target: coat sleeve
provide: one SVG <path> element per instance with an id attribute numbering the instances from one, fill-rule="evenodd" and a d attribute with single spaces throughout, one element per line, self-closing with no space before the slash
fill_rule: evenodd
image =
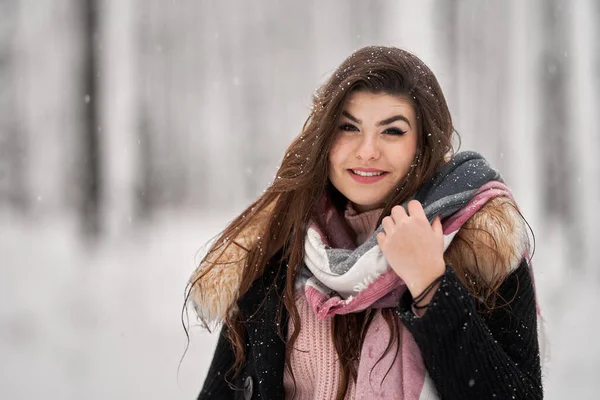
<path id="1" fill-rule="evenodd" d="M 224 324 L 220 332 L 219 338 L 208 373 L 206 377 L 201 391 L 197 400 L 234 400 L 234 391 L 231 387 L 227 379 L 228 372 L 234 362 L 234 355 L 231 343 L 227 337 L 227 328 Z"/>
<path id="2" fill-rule="evenodd" d="M 527 243 L 526 226 L 515 204 L 506 199 L 496 198 L 487 203 L 465 223 L 445 255 L 448 266 L 438 289 L 431 300 L 430 306 L 420 319 L 414 314 L 411 307 L 412 298 L 408 290 L 399 302 L 398 313 L 405 326 L 413 335 L 421 351 L 425 365 L 441 397 L 445 399 L 493 399 L 541 399 L 543 395 L 537 325 L 537 311 L 535 293 L 530 267 L 525 258 Z M 475 277 L 495 289 L 497 301 L 490 310 L 481 304 L 482 300 L 470 292 L 455 271 L 461 271 L 468 277 Z"/>
<path id="3" fill-rule="evenodd" d="M 528 265 L 524 260 L 520 266 L 507 277 L 498 290 L 501 297 L 508 300 L 508 304 L 484 314 L 477 311 L 476 301 L 471 294 L 462 284 L 451 267 L 447 266 L 446 272 L 424 315 L 420 318 L 413 313 L 411 306 L 412 298 L 407 290 L 398 307 L 399 317 L 414 337 L 420 349 L 427 369 L 442 399 L 480 399 L 487 398 L 510 399 L 539 399 L 543 397 L 539 348 L 537 333 L 537 320 L 535 295 Z"/>

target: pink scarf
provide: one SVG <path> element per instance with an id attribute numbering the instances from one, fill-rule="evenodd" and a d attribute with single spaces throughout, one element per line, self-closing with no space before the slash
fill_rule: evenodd
<path id="1" fill-rule="evenodd" d="M 309 305 L 319 318 L 324 319 L 336 315 L 362 311 L 368 308 L 382 308 L 395 307 L 407 287 L 389 266 L 376 242 L 376 235 L 383 228 L 379 227 L 362 245 L 356 247 L 353 238 L 346 232 L 344 219 L 334 208 L 327 197 L 323 197 L 315 211 L 317 216 L 308 229 L 305 245 L 305 267 L 297 283 L 303 288 Z M 438 399 L 435 387 L 427 373 L 418 347 L 411 333 L 400 323 L 400 349 L 397 349 L 396 341 L 392 340 L 393 346 L 385 356 L 381 358 L 389 341 L 389 327 L 378 311 L 369 328 L 361 351 L 356 388 L 357 398 Z M 457 211 L 453 210 L 449 216 L 440 211 L 438 201 L 433 208 L 443 217 L 443 228 L 446 250 L 461 226 L 489 200 L 499 196 L 513 197 L 506 186 L 500 180 L 491 180 L 466 195 L 469 199 Z M 427 214 L 430 220 L 435 216 Z M 429 209 L 425 206 L 426 215 Z"/>

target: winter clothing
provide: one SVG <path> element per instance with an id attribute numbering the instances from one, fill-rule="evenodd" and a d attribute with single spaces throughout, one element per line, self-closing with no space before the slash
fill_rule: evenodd
<path id="1" fill-rule="evenodd" d="M 510 196 L 497 175 L 476 153 L 459 155 L 435 176 L 417 195 L 430 219 L 439 214 L 444 218 L 444 232 L 448 244 L 461 225 L 472 228 L 484 227 L 495 241 L 498 251 L 510 261 L 509 274 L 499 289 L 500 298 L 512 299 L 509 305 L 484 313 L 478 313 L 475 299 L 463 286 L 449 265 L 429 308 L 422 318 L 415 317 L 410 307 L 411 296 L 396 276 L 387 274 L 387 267 L 378 269 L 372 260 L 369 265 L 379 276 L 364 275 L 352 285 L 331 283 L 322 277 L 323 260 L 331 261 L 337 277 L 356 266 L 368 252 L 378 252 L 374 234 L 354 252 L 353 245 L 336 245 L 334 250 L 317 246 L 335 236 L 318 229 L 319 224 L 313 225 L 306 248 L 308 270 L 302 271 L 299 287 L 305 289 L 307 303 L 317 315 L 324 317 L 338 313 L 359 311 L 369 307 L 388 307 L 394 303 L 402 324 L 399 358 L 381 361 L 383 371 L 371 371 L 389 339 L 389 331 L 382 318 L 374 317 L 362 349 L 355 397 L 416 398 L 436 398 L 434 387 L 442 398 L 542 398 L 541 377 L 537 337 L 535 297 L 529 267 L 525 261 L 525 231 L 516 214 L 497 199 L 485 202 L 496 196 Z M 226 383 L 225 374 L 233 363 L 231 346 L 225 338 L 228 331 L 224 328 L 207 378 L 199 398 L 254 398 L 277 399 L 284 397 L 283 380 L 285 341 L 277 336 L 278 326 L 283 323 L 284 339 L 288 337 L 287 329 L 288 317 L 284 309 L 281 321 L 277 319 L 277 310 L 285 283 L 286 264 L 274 260 L 267 267 L 264 274 L 236 303 L 246 327 L 247 361 L 243 371 L 233 382 L 234 390 Z M 196 289 L 206 297 L 195 297 L 199 315 L 222 317 L 233 297 L 214 298 L 215 293 L 235 293 L 243 265 L 235 265 L 218 271 L 211 270 Z M 458 243 L 445 254 L 454 261 L 467 261 Z M 240 239 L 249 241 L 262 227 L 257 223 Z M 477 252 L 479 265 L 484 266 L 493 256 Z M 383 377 L 391 363 L 390 374 L 379 387 L 380 379 L 369 381 L 370 375 Z M 379 285 L 384 277 L 390 278 L 387 286 Z M 308 308 L 298 301 L 299 310 Z M 231 260 L 234 253 L 224 255 Z M 327 329 L 321 331 L 326 340 Z M 336 289 L 334 297 L 329 289 Z"/>
<path id="2" fill-rule="evenodd" d="M 332 344 L 332 334 L 333 328 L 332 319 L 319 319 L 308 303 L 304 294 L 300 292 L 296 304 L 300 318 L 301 328 L 293 350 L 291 350 L 290 364 L 285 364 L 286 368 L 284 372 L 284 398 L 300 400 L 311 399 L 335 399 L 341 379 L 341 365 L 335 348 Z M 351 383 L 348 388 L 345 399 L 355 399 L 355 385 Z M 291 317 L 288 323 L 288 339 L 295 332 Z M 288 367 L 292 368 L 294 376 L 289 375 Z"/>
<path id="3" fill-rule="evenodd" d="M 356 237 L 353 247 L 357 247 L 364 243 L 373 233 L 377 227 L 377 222 L 383 210 L 384 209 L 376 209 L 360 213 L 358 213 L 349 202 L 344 213 L 344 219 Z"/>
<path id="4" fill-rule="evenodd" d="M 331 342 L 332 332 L 332 319 L 319 319 L 308 303 L 305 294 L 300 290 L 296 303 L 300 318 L 301 328 L 295 344 L 295 348 L 292 352 L 290 362 L 294 375 L 293 380 L 286 367 L 284 374 L 284 390 L 286 399 L 334 399 L 340 382 L 340 374 L 341 366 L 335 349 Z M 355 244 L 360 245 L 375 231 L 382 208 L 357 214 L 349 202 L 343 216 L 345 221 L 356 236 Z M 351 381 L 346 394 L 346 399 L 355 399 L 355 385 Z M 288 338 L 293 334 L 294 328 L 290 318 L 288 326 Z M 378 314 L 372 326 L 378 325 L 380 316 Z"/>
<path id="5" fill-rule="evenodd" d="M 536 322 L 535 297 L 527 263 L 523 262 L 519 268 L 509 275 L 499 289 L 499 294 L 506 299 L 512 299 L 509 306 L 499 308 L 488 314 L 479 314 L 476 309 L 476 301 L 464 288 L 451 268 L 446 269 L 446 274 L 432 300 L 432 304 L 422 318 L 415 317 L 410 307 L 411 299 L 407 291 L 398 305 L 399 316 L 418 344 L 429 373 L 442 399 L 542 399 L 541 375 Z M 285 342 L 277 334 L 278 324 L 283 324 L 283 335 L 287 336 L 287 316 L 285 309 L 281 321 L 276 318 L 279 299 L 285 286 L 285 272 L 288 265 L 273 263 L 267 268 L 265 273 L 239 301 L 238 305 L 243 317 L 254 316 L 246 324 L 247 361 L 241 373 L 233 380 L 226 379 L 226 374 L 233 363 L 232 347 L 227 338 L 227 328 L 222 329 L 213 360 L 198 399 L 204 400 L 249 399 L 284 399 L 283 379 L 285 359 Z"/>
<path id="6" fill-rule="evenodd" d="M 362 244 L 356 248 L 353 236 L 344 229 L 344 220 L 325 195 L 316 207 L 315 216 L 308 229 L 305 244 L 305 266 L 297 282 L 298 288 L 304 291 L 309 304 L 319 318 L 362 311 L 367 308 L 388 308 L 398 304 L 400 297 L 407 289 L 405 284 L 389 266 L 383 253 L 377 244 L 376 235 L 384 230 L 381 226 Z M 484 159 L 475 153 L 461 153 L 437 173 L 430 184 L 423 187 L 415 196 L 421 200 L 426 215 L 431 222 L 437 214 L 444 220 L 444 251 L 448 248 L 454 237 L 464 222 L 474 215 L 485 202 L 499 196 L 512 197 L 497 172 L 487 165 Z M 419 349 L 410 332 L 402 325 L 399 334 L 402 339 L 399 353 L 387 352 L 380 369 L 376 361 L 383 355 L 389 340 L 389 333 L 384 320 L 379 314 L 376 323 L 370 326 L 362 345 L 363 352 L 358 365 L 358 377 L 356 383 L 356 392 L 359 398 L 379 396 L 383 393 L 394 393 L 397 398 L 418 400 L 422 393 L 435 393 L 435 388 L 425 370 Z M 524 256 L 525 249 L 522 245 L 512 268 L 516 268 L 519 259 Z M 396 379 L 384 379 L 387 375 Z M 382 352 L 372 353 L 377 348 Z"/>

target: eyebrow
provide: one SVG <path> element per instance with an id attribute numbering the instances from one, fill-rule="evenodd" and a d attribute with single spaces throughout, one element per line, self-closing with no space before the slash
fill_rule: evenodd
<path id="1" fill-rule="evenodd" d="M 403 115 L 399 114 L 394 116 L 376 123 L 376 126 L 381 126 L 388 125 L 396 121 L 401 120 L 405 122 L 412 128 L 412 127 L 408 119 Z M 349 119 L 358 124 L 362 124 L 361 120 L 353 116 L 348 112 L 343 110 L 342 114 Z"/>

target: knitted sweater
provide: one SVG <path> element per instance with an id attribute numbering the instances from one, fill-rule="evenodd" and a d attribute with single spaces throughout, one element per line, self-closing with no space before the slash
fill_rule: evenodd
<path id="1" fill-rule="evenodd" d="M 332 343 L 332 319 L 320 320 L 308 304 L 304 293 L 300 293 L 296 303 L 300 318 L 301 328 L 291 356 L 291 366 L 294 376 L 295 384 L 287 369 L 284 374 L 285 399 L 307 400 L 334 399 L 338 388 L 341 368 L 336 351 Z M 373 233 L 382 210 L 378 209 L 359 214 L 350 206 L 345 210 L 345 219 L 356 235 L 356 244 L 360 245 Z M 352 380 L 345 397 L 345 399 L 355 399 L 355 387 Z M 290 318 L 288 330 L 288 338 L 295 331 Z"/>

